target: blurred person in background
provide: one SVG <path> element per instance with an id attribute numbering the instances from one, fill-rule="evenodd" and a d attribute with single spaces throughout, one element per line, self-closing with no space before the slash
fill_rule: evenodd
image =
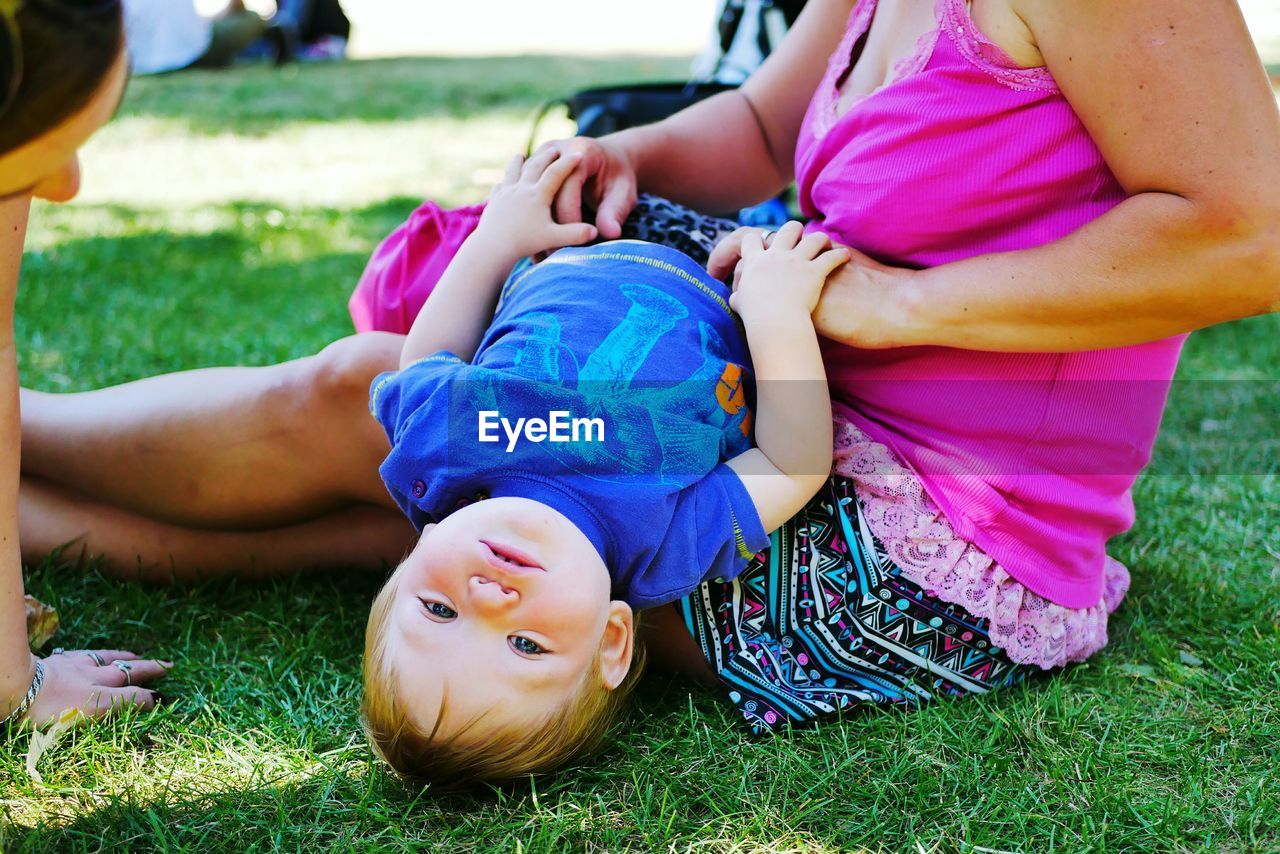
<path id="1" fill-rule="evenodd" d="M 272 26 L 268 37 L 273 46 L 277 62 L 282 64 L 293 60 L 310 61 L 336 60 L 345 58 L 351 27 L 339 0 L 278 0 L 276 13 L 271 20 Z"/>
<path id="2" fill-rule="evenodd" d="M 230 0 L 215 14 L 208 14 L 191 0 L 124 0 L 126 34 L 130 61 L 134 73 L 140 75 L 156 74 L 193 67 L 220 68 L 230 66 L 239 53 L 266 33 L 269 23 L 256 13 L 245 8 L 242 0 Z"/>

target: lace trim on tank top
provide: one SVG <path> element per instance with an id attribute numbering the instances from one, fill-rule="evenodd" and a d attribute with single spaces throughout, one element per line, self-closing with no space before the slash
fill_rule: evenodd
<path id="1" fill-rule="evenodd" d="M 911 54 L 897 61 L 884 82 L 871 91 L 850 96 L 846 110 L 840 111 L 842 98 L 838 88 L 841 81 L 850 71 L 855 63 L 852 53 L 856 44 L 868 33 L 878 0 L 861 0 L 850 13 L 844 37 L 829 59 L 827 71 L 821 84 L 820 99 L 812 130 L 815 138 L 821 139 L 839 119 L 868 98 L 923 71 L 932 57 L 940 34 L 945 30 L 963 57 L 971 64 L 1010 88 L 1027 91 L 1057 91 L 1058 87 L 1048 68 L 1043 66 L 1027 68 L 1017 65 L 1002 48 L 990 41 L 973 22 L 969 14 L 967 0 L 935 0 L 935 26 L 917 38 Z"/>
<path id="2" fill-rule="evenodd" d="M 962 540 L 927 493 L 921 481 L 885 445 L 875 442 L 855 425 L 837 416 L 835 426 L 834 473 L 852 479 L 869 527 L 905 576 L 933 597 L 962 607 L 973 615 L 990 621 L 990 641 L 1004 650 L 1012 661 L 1048 669 L 1084 660 L 1107 644 L 1108 616 L 1123 600 L 1131 579 L 1125 565 L 1107 556 L 1102 601 L 1082 610 L 1063 607 L 1032 592 L 974 544 Z"/>
<path id="3" fill-rule="evenodd" d="M 829 58 L 826 72 L 819 86 L 817 110 L 812 130 L 816 138 L 821 138 L 838 117 L 836 113 L 839 101 L 839 94 L 836 90 L 838 80 L 853 66 L 852 50 L 858 39 L 866 33 L 875 7 L 875 0 L 865 0 L 856 4 L 849 15 L 844 36 Z"/>
<path id="4" fill-rule="evenodd" d="M 946 30 L 962 55 L 975 67 L 987 73 L 1008 87 L 1019 90 L 1057 92 L 1059 87 L 1046 66 L 1026 67 L 1020 66 L 1000 47 L 993 42 L 975 25 L 969 12 L 968 0 L 936 0 L 935 13 L 942 29 Z"/>

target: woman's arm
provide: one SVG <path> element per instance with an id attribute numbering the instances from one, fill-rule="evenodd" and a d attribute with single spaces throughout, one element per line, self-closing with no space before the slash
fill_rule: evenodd
<path id="1" fill-rule="evenodd" d="M 811 0 L 781 45 L 740 89 L 711 97 L 659 123 L 615 133 L 599 140 L 578 139 L 552 142 L 546 145 L 582 154 L 582 168 L 571 177 L 557 197 L 555 213 L 559 222 L 581 222 L 584 202 L 596 211 L 596 223 L 605 238 L 617 238 L 623 221 L 634 205 L 637 190 L 654 193 L 703 211 L 728 211 L 756 203 L 780 192 L 792 179 L 795 144 L 810 97 L 826 70 L 826 60 L 842 37 L 854 0 Z"/>
<path id="2" fill-rule="evenodd" d="M 1039 248 L 981 256 L 917 272 L 887 269 L 860 256 L 833 277 L 815 318 L 822 334 L 861 347 L 887 347 L 926 344 L 999 351 L 1064 352 L 1132 345 L 1280 308 L 1280 112 L 1235 3 L 1174 0 L 1160 4 L 1016 0 L 1015 4 L 1061 88 L 1130 197 L 1108 213 L 1069 236 Z"/>
<path id="3" fill-rule="evenodd" d="M 37 660 L 30 652 L 26 629 L 21 558 L 18 535 L 18 495 L 20 468 L 20 431 L 18 377 L 14 331 L 14 307 L 31 196 L 25 194 L 0 200 L 0 722 L 9 716 L 25 698 L 36 674 Z M 102 649 L 92 653 L 53 655 L 39 662 L 43 676 L 42 686 L 27 711 L 27 719 L 42 725 L 67 710 L 76 709 L 93 718 L 130 705 L 151 708 L 156 696 L 143 685 L 163 676 L 170 663 L 138 660 L 132 653 Z"/>
<path id="4" fill-rule="evenodd" d="M 20 553 L 18 541 L 18 489 L 20 470 L 20 428 L 16 350 L 14 335 L 14 304 L 27 222 L 30 197 L 22 196 L 0 202 L 0 720 L 6 717 L 22 698 L 33 681 L 35 663 L 27 641 Z"/>

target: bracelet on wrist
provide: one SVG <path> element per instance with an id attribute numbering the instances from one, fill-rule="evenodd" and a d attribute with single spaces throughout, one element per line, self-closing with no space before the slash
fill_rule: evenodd
<path id="1" fill-rule="evenodd" d="M 27 713 L 42 689 L 45 674 L 43 664 L 37 657 L 35 665 L 35 672 L 31 683 L 25 695 L 5 720 L 6 724 L 20 720 Z"/>

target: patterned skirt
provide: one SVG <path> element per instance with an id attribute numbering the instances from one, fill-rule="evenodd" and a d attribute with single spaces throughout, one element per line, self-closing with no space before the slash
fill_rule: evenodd
<path id="1" fill-rule="evenodd" d="M 859 705 L 915 705 L 939 696 L 959 697 L 1017 683 L 1041 668 L 1013 663 L 989 638 L 987 621 L 977 619 L 958 606 L 932 597 L 905 577 L 868 528 L 850 479 L 834 476 L 801 512 L 772 535 L 769 548 L 756 556 L 741 575 L 729 582 L 709 581 L 676 604 L 688 628 L 746 722 L 756 732 L 807 722 Z"/>

